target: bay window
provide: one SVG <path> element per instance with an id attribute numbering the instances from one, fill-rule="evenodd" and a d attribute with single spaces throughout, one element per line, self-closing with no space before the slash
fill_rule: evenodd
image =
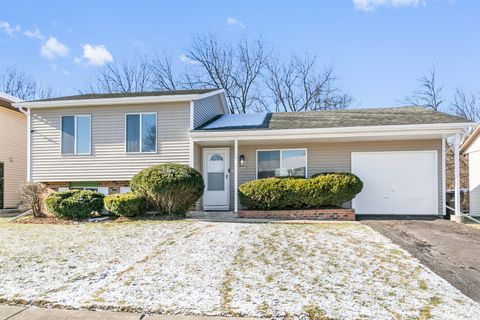
<path id="1" fill-rule="evenodd" d="M 307 153 L 306 149 L 281 149 L 277 150 L 257 150 L 257 179 L 272 177 L 306 177 L 307 173 Z"/>
<path id="2" fill-rule="evenodd" d="M 156 152 L 157 148 L 157 117 L 156 113 L 139 113 L 135 114 L 126 114 L 126 153 L 149 153 Z"/>

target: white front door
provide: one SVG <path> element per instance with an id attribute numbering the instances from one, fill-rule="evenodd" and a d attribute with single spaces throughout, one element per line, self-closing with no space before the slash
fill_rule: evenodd
<path id="1" fill-rule="evenodd" d="M 358 176 L 363 182 L 364 188 L 353 200 L 352 205 L 357 214 L 393 214 L 416 215 L 438 215 L 438 184 L 437 151 L 397 151 L 399 152 L 352 152 L 351 156 L 352 164 L 352 173 Z"/>
<path id="2" fill-rule="evenodd" d="M 229 148 L 205 148 L 203 151 L 203 176 L 205 183 L 205 189 L 203 199 L 203 204 L 204 210 L 229 210 Z"/>

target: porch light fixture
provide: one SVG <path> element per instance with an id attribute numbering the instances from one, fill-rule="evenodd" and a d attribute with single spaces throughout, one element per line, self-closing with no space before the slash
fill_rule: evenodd
<path id="1" fill-rule="evenodd" d="M 240 155 L 239 159 L 239 163 L 240 167 L 245 167 L 245 157 L 244 155 Z"/>

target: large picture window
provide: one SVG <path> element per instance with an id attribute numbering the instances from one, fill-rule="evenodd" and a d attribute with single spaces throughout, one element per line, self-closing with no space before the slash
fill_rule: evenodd
<path id="1" fill-rule="evenodd" d="M 141 113 L 137 114 L 126 114 L 126 152 L 133 153 L 143 152 L 147 153 L 156 152 L 157 140 L 157 117 L 156 113 Z"/>
<path id="2" fill-rule="evenodd" d="M 283 149 L 279 150 L 257 150 L 257 177 L 258 179 L 270 177 L 286 177 L 290 176 L 295 177 L 306 177 L 307 171 L 307 153 L 306 149 Z"/>
<path id="3" fill-rule="evenodd" d="M 91 154 L 91 115 L 74 115 L 70 116 L 61 116 L 61 154 Z"/>

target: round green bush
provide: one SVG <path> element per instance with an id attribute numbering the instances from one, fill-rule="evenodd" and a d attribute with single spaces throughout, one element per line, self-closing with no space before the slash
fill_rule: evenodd
<path id="1" fill-rule="evenodd" d="M 104 204 L 106 209 L 116 215 L 120 216 L 133 217 L 145 213 L 146 209 L 146 203 L 144 198 L 137 194 L 133 192 L 128 192 L 123 194 L 115 194 L 109 195 L 104 198 Z"/>
<path id="2" fill-rule="evenodd" d="M 340 172 L 342 173 L 325 173 L 319 174 L 307 179 L 283 178 L 269 178 L 250 181 L 241 185 L 239 189 L 239 197 L 241 205 L 248 209 L 267 210 L 292 209 L 336 207 L 353 199 L 363 189 L 363 183 L 358 177 L 350 173 Z"/>
<path id="3" fill-rule="evenodd" d="M 355 175 L 347 172 L 333 173 L 328 172 L 315 175 L 308 179 L 306 179 L 304 187 L 300 190 L 301 194 L 300 196 L 303 200 L 306 206 L 317 208 L 323 206 L 339 206 L 353 199 L 363 188 L 363 182 Z"/>
<path id="4" fill-rule="evenodd" d="M 295 203 L 298 202 L 296 190 L 299 188 L 299 184 L 305 179 L 281 178 L 263 178 L 265 179 L 253 180 L 242 184 L 239 188 L 239 198 L 241 205 L 249 209 L 258 209 L 262 210 L 281 209 L 295 207 Z"/>
<path id="5" fill-rule="evenodd" d="M 45 203 L 48 210 L 57 217 L 63 219 L 81 219 L 91 217 L 93 212 L 101 212 L 103 208 L 103 194 L 94 191 L 86 190 L 68 190 L 70 191 L 59 192 L 55 192 L 47 196 Z"/>
<path id="6" fill-rule="evenodd" d="M 132 190 L 145 198 L 148 202 L 156 207 L 159 212 L 170 214 L 183 214 L 203 195 L 204 187 L 204 182 L 200 173 L 196 170 L 186 165 L 170 163 L 153 166 L 143 170 L 133 177 L 130 184 Z"/>

